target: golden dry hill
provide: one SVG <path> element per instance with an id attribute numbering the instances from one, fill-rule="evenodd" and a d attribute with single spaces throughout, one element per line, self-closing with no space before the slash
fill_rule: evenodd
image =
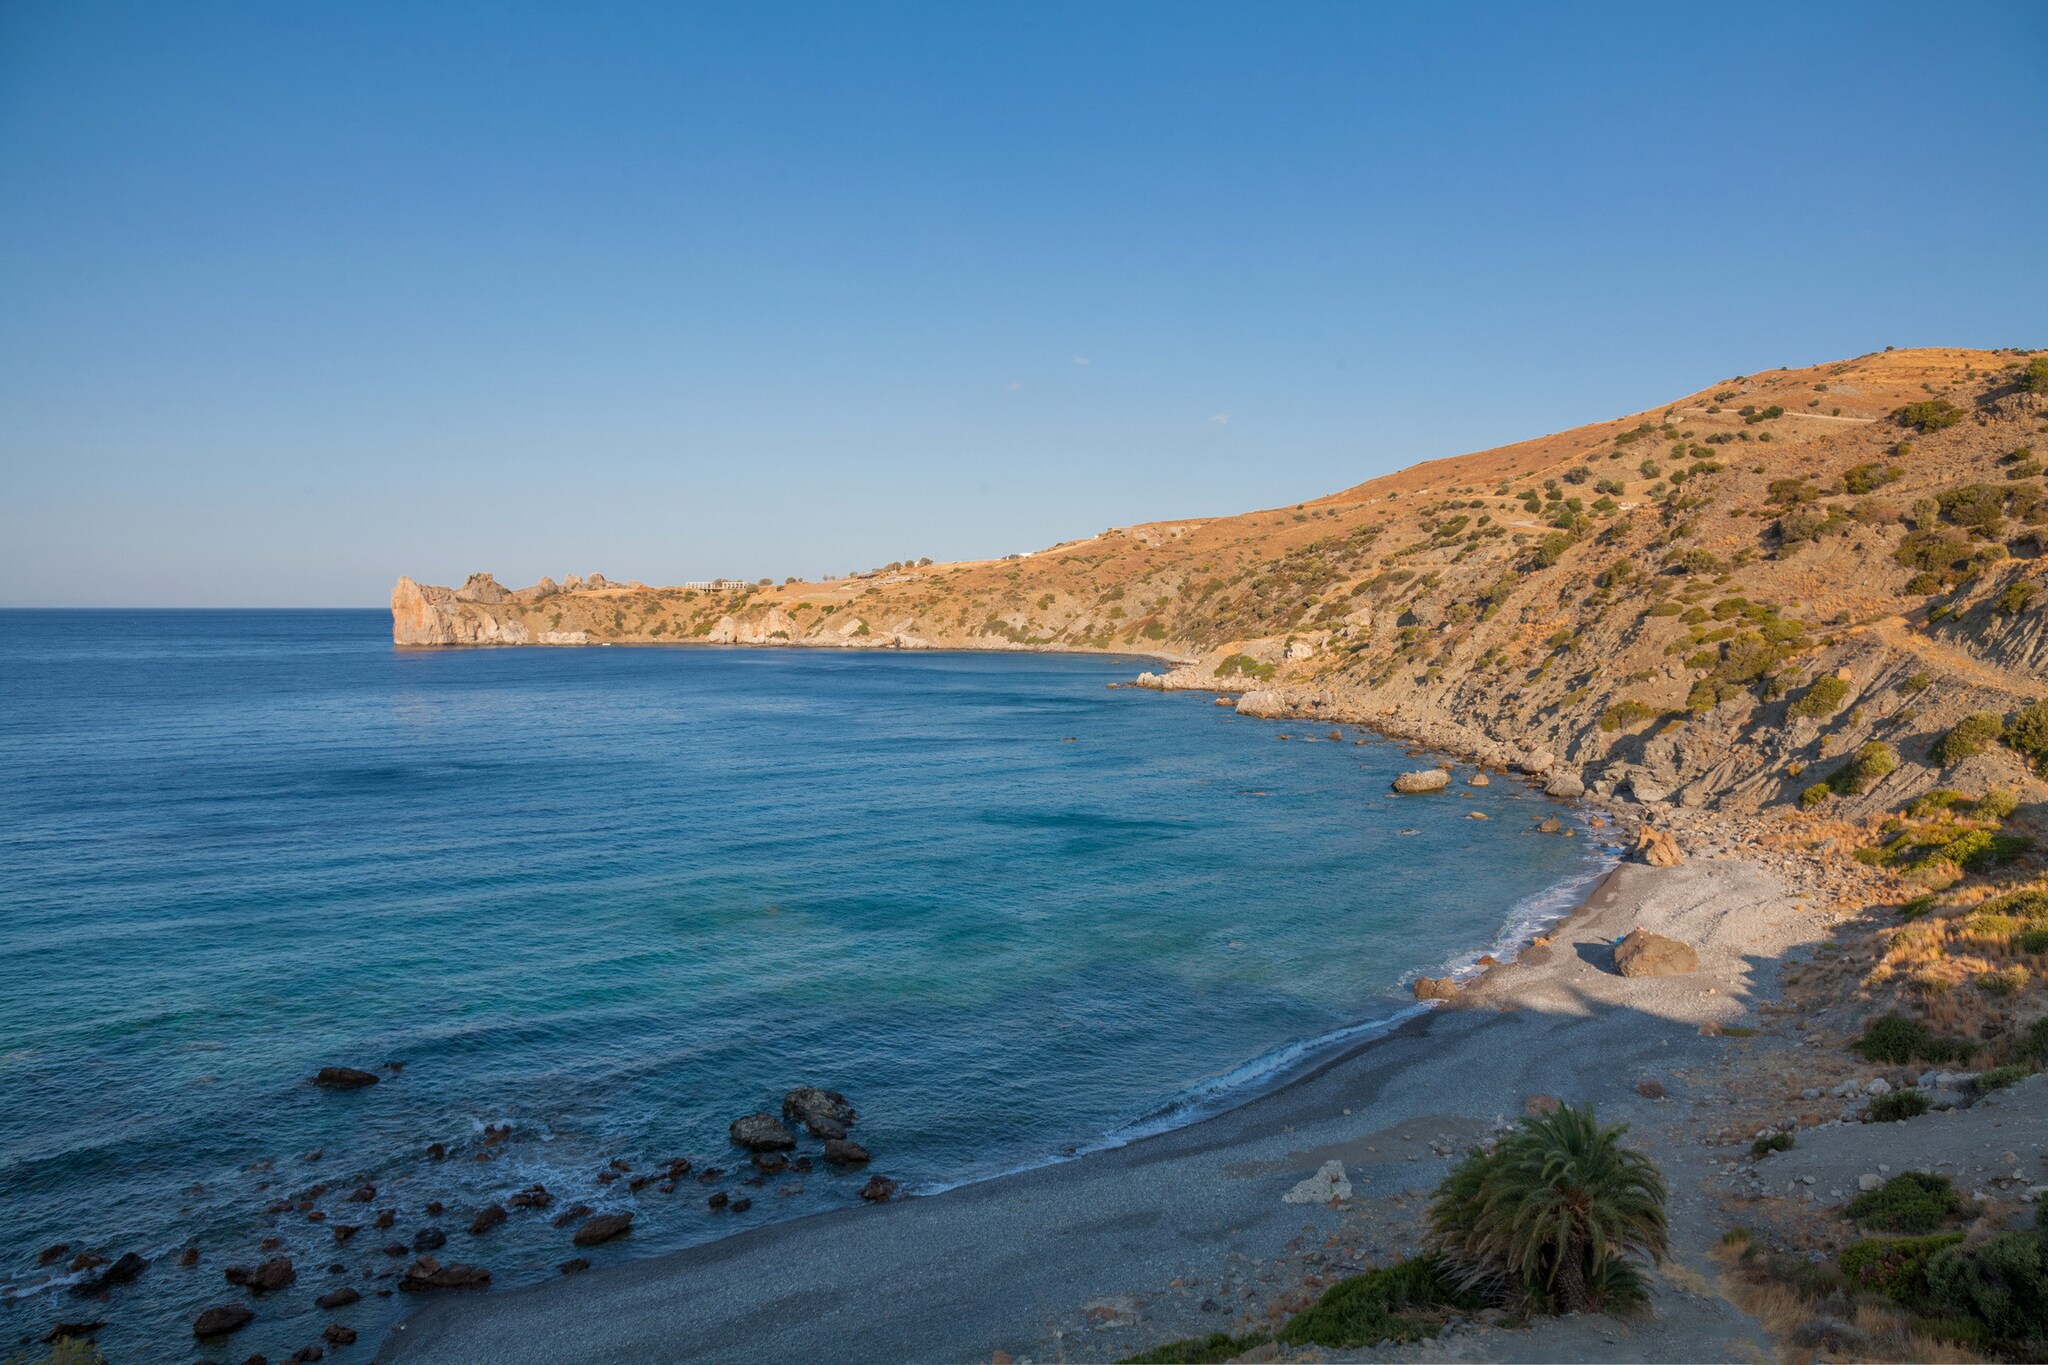
<path id="1" fill-rule="evenodd" d="M 401 645 L 671 643 L 1146 652 L 1180 666 L 1147 684 L 1245 693 L 1248 709 L 1360 721 L 1497 759 L 1532 759 L 1600 792 L 1749 808 L 1789 800 L 1853 814 L 1891 807 L 1935 787 L 2031 789 L 2026 725 L 1982 745 L 1940 743 L 1961 718 L 1982 713 L 2005 727 L 2048 691 L 2041 556 L 2048 518 L 2037 447 L 2048 456 L 2048 354 L 1924 348 L 1736 377 L 1639 413 L 1500 448 L 1424 463 L 1294 507 L 1132 526 L 1003 560 L 901 565 L 833 582 L 651 588 L 574 579 L 513 591 L 480 574 L 457 590 L 400 582 L 393 598 L 395 638 Z"/>

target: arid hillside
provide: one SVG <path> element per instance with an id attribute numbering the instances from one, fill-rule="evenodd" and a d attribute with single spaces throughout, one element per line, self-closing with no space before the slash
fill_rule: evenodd
<path id="1" fill-rule="evenodd" d="M 453 590 L 400 581 L 392 605 L 399 644 L 721 643 L 854 647 L 1142 651 L 1179 665 L 1150 685 L 1245 693 L 1243 708 L 1369 723 L 1499 761 L 1533 760 L 1599 792 L 1747 809 L 1790 800 L 1852 817 L 1892 808 L 1932 788 L 2033 790 L 2030 765 L 2048 750 L 2048 710 L 2030 728 L 2026 711 L 2048 691 L 2048 628 L 2040 558 L 2048 532 L 2048 354 L 1935 349 L 1881 352 L 1820 367 L 1737 376 L 1646 411 L 1505 447 L 1421 464 L 1308 503 L 1234 516 L 1133 525 L 1006 560 L 897 566 L 834 582 L 648 588 L 593 578 L 508 591 L 484 574 Z"/>

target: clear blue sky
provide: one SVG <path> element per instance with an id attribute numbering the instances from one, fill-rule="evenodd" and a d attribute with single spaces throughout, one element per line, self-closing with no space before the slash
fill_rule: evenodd
<path id="1" fill-rule="evenodd" d="M 845 571 L 900 557 L 1001 555 L 1139 520 L 1291 503 L 1399 466 L 1642 408 L 1729 374 L 1916 344 L 2048 346 L 2048 4 L 1764 5 L 995 4 L 40 3 L 0 2 L 0 604 L 378 605 L 400 572 L 443 583 L 484 567 L 511 583 L 594 570 L 653 581 Z"/>

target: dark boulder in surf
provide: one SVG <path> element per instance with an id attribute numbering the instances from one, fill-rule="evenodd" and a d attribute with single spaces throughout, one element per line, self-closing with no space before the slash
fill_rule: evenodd
<path id="1" fill-rule="evenodd" d="M 858 1121 L 859 1114 L 847 1097 L 838 1092 L 810 1086 L 800 1086 L 787 1091 L 782 1102 L 782 1114 L 785 1120 L 803 1125 L 813 1136 L 827 1140 L 845 1137 L 847 1129 Z"/>
<path id="2" fill-rule="evenodd" d="M 872 1177 L 860 1191 L 860 1197 L 864 1200 L 877 1203 L 889 1201 L 898 1197 L 901 1189 L 899 1182 L 879 1175 Z"/>
<path id="3" fill-rule="evenodd" d="M 224 1277 L 228 1283 L 247 1288 L 256 1293 L 270 1293 L 286 1287 L 296 1282 L 297 1276 L 292 1261 L 287 1257 L 280 1256 L 265 1261 L 254 1267 L 231 1266 L 224 1269 Z"/>
<path id="4" fill-rule="evenodd" d="M 490 1272 L 480 1267 L 459 1263 L 443 1265 L 431 1255 L 422 1255 L 409 1265 L 400 1283 L 400 1289 L 410 1292 L 420 1292 L 444 1289 L 469 1289 L 486 1287 L 490 1282 Z"/>
<path id="5" fill-rule="evenodd" d="M 871 1160 L 870 1153 L 859 1143 L 849 1139 L 827 1140 L 824 1149 L 823 1156 L 827 1162 L 836 1165 L 853 1165 L 864 1164 Z"/>
<path id="6" fill-rule="evenodd" d="M 228 1304 L 211 1307 L 199 1314 L 193 1325 L 193 1336 L 200 1339 L 225 1335 L 242 1329 L 254 1320 L 254 1313 L 244 1305 Z"/>
<path id="7" fill-rule="evenodd" d="M 634 1215 L 630 1212 L 597 1215 L 589 1219 L 574 1233 L 573 1244 L 579 1247 L 589 1247 L 599 1245 L 624 1235 L 630 1230 Z"/>
<path id="8" fill-rule="evenodd" d="M 313 1079 L 313 1084 L 320 1088 L 344 1090 L 360 1089 L 378 1084 L 381 1078 L 370 1072 L 348 1067 L 322 1067 Z"/>
<path id="9" fill-rule="evenodd" d="M 734 1145 L 753 1151 L 785 1151 L 793 1149 L 796 1144 L 795 1136 L 770 1113 L 757 1112 L 734 1121 L 729 1127 L 729 1138 Z"/>

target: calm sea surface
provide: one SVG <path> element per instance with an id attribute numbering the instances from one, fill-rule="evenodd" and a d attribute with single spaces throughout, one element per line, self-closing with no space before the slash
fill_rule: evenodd
<path id="1" fill-rule="evenodd" d="M 0 615 L 0 1355 L 60 1321 L 109 1320 L 100 1341 L 114 1362 L 290 1354 L 335 1319 L 362 1330 L 362 1359 L 405 1300 L 388 1292 L 422 1228 L 448 1233 L 441 1257 L 489 1266 L 501 1287 L 549 1274 L 576 1251 L 549 1219 L 571 1203 L 637 1213 L 631 1237 L 589 1253 L 600 1264 L 854 1201 L 864 1174 L 780 1173 L 751 1188 L 725 1125 L 805 1082 L 848 1092 L 876 1170 L 927 1191 L 1179 1121 L 1252 1092 L 1314 1041 L 1400 1010 L 1405 976 L 1471 959 L 1512 925 L 1560 910 L 1603 859 L 1592 838 L 1542 837 L 1531 823 L 1558 808 L 1514 782 L 1419 799 L 1387 794 L 1403 751 L 1349 730 L 1238 718 L 1205 696 L 1105 689 L 1142 665 L 1098 657 L 704 648 L 395 651 L 384 612 L 12 612 Z M 141 1278 L 99 1300 L 70 1294 L 69 1257 L 39 1269 L 39 1252 L 60 1241 L 78 1251 L 152 1258 Z M 640 1174 L 677 1155 L 733 1174 L 669 1192 L 599 1179 L 616 1158 Z M 291 1256 L 298 1284 L 257 1301 L 224 1283 L 224 1266 Z M 189 1333 L 201 1307 L 240 1300 L 258 1322 L 209 1353 Z M 472 1238 L 474 1211 L 537 1181 L 558 1201 Z M 371 1090 L 329 1094 L 307 1084 L 319 1066 L 403 1067 Z M 362 1289 L 362 1304 L 322 1314 L 312 1298 L 343 1283 Z M 755 1201 L 739 1216 L 705 1207 L 716 1190 Z"/>

